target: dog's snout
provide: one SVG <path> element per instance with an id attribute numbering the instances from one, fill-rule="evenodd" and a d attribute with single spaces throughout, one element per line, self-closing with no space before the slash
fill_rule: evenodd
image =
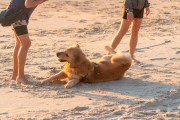
<path id="1" fill-rule="evenodd" d="M 58 52 L 56 53 L 57 57 L 61 54 L 62 54 L 62 52 Z"/>

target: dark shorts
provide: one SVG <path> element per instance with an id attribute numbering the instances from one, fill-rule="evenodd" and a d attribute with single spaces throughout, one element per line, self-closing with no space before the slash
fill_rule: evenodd
<path id="1" fill-rule="evenodd" d="M 17 36 L 28 34 L 28 31 L 27 26 L 23 25 L 21 26 L 19 26 L 13 27 L 13 29 Z"/>
<path id="2" fill-rule="evenodd" d="M 134 18 L 143 18 L 144 14 L 144 8 L 140 10 L 138 9 L 133 9 Z M 127 19 L 127 13 L 125 9 L 123 11 L 123 19 Z"/>

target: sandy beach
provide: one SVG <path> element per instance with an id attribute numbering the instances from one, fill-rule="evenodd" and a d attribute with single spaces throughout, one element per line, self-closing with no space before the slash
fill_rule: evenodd
<path id="1" fill-rule="evenodd" d="M 29 31 L 32 43 L 31 47 L 29 51 L 25 69 L 28 80 L 33 81 L 34 85 L 26 86 L 19 85 L 11 80 L 12 70 L 12 56 L 15 43 L 15 39 L 12 31 L 10 27 L 6 28 L 0 27 L 0 120 L 9 120 L 18 119 L 37 120 L 41 119 L 48 120 L 131 120 L 135 119 L 150 120 L 176 120 L 180 119 L 180 0 L 149 0 L 151 4 L 151 14 L 144 18 L 139 37 L 139 41 L 136 52 L 136 58 L 143 62 L 139 65 L 133 64 L 123 79 L 118 81 L 93 84 L 89 84 L 81 83 L 71 89 L 65 89 L 62 83 L 57 83 L 46 85 L 38 85 L 42 80 L 56 73 L 62 68 L 64 64 L 59 62 L 56 57 L 56 53 L 65 49 L 70 46 L 79 44 L 86 55 L 90 60 L 95 62 L 107 53 L 104 49 L 104 45 L 110 45 L 111 41 L 118 30 L 121 22 L 121 17 L 123 1 L 119 0 L 51 0 L 38 7 L 32 16 L 29 25 Z M 116 51 L 128 52 L 129 46 L 130 30 L 125 36 Z M 7 7 L 9 0 L 0 0 L 0 11 Z"/>

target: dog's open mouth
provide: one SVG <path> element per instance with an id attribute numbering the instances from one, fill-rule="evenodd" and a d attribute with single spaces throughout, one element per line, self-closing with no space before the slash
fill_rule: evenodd
<path id="1" fill-rule="evenodd" d="M 66 60 L 60 59 L 58 60 L 61 62 L 68 62 Z"/>

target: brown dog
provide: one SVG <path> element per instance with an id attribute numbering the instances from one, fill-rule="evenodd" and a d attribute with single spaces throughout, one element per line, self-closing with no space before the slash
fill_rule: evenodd
<path id="1" fill-rule="evenodd" d="M 58 80 L 62 81 L 67 80 L 68 80 L 66 85 L 65 86 L 66 88 L 70 88 L 74 86 L 81 81 L 90 83 L 103 82 L 118 80 L 122 78 L 127 70 L 130 68 L 132 60 L 131 61 L 131 57 L 126 55 L 122 53 L 117 53 L 109 47 L 107 46 L 104 48 L 112 55 L 107 55 L 101 58 L 99 62 L 97 63 L 92 62 L 86 58 L 85 54 L 82 51 L 79 46 L 78 44 L 77 46 L 71 47 L 69 48 L 63 52 L 61 52 L 57 53 L 57 58 L 58 56 L 60 62 L 65 62 L 65 66 L 64 69 L 57 74 L 43 81 L 43 83 L 52 82 Z"/>

